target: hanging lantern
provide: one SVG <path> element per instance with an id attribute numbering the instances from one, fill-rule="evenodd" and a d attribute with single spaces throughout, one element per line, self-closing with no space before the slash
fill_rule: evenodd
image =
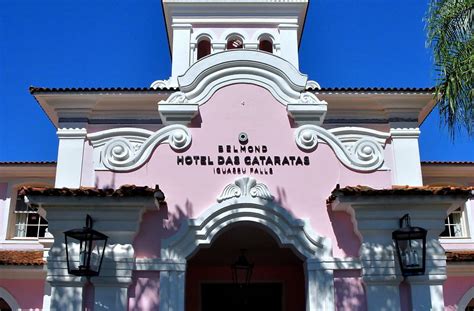
<path id="1" fill-rule="evenodd" d="M 80 229 L 74 229 L 64 232 L 65 236 L 66 251 L 68 271 L 71 275 L 91 277 L 99 275 L 100 270 L 108 237 L 102 233 L 92 229 L 92 219 L 88 214 L 86 217 L 86 226 Z"/>
<path id="2" fill-rule="evenodd" d="M 426 249 L 426 242 L 427 230 L 423 228 L 411 226 L 410 216 L 407 214 L 400 219 L 399 224 L 400 228 L 392 233 L 392 238 L 395 242 L 397 254 L 401 270 L 403 276 L 421 275 L 425 273 Z"/>
<path id="3" fill-rule="evenodd" d="M 250 281 L 253 269 L 253 264 L 249 262 L 245 256 L 245 250 L 241 250 L 241 254 L 235 262 L 231 265 L 232 271 L 232 276 L 234 284 L 241 286 L 246 285 L 248 285 Z"/>

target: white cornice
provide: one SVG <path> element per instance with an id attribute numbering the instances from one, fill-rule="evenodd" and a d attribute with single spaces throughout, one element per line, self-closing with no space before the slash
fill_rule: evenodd
<path id="1" fill-rule="evenodd" d="M 275 25 L 288 23 L 291 24 L 298 24 L 298 41 L 301 39 L 302 31 L 308 4 L 307 0 L 272 1 L 268 0 L 261 1 L 249 0 L 239 0 L 235 1 L 223 0 L 212 1 L 206 0 L 191 1 L 189 0 L 163 0 L 163 9 L 170 46 L 173 38 L 172 24 L 181 23 L 190 23 L 194 25 L 199 23 L 206 24 L 223 24 L 225 25 L 232 24 L 240 26 L 247 24 L 271 24 Z"/>
<path id="2" fill-rule="evenodd" d="M 130 92 L 114 91 L 94 92 L 84 92 L 73 91 L 54 93 L 55 92 L 33 94 L 54 125 L 59 128 L 59 120 L 64 119 L 79 120 L 83 123 L 87 123 L 89 119 L 148 119 L 152 118 L 159 119 L 159 115 L 156 111 L 156 103 L 161 100 L 167 98 L 172 91 L 154 92 L 142 92 L 138 91 Z"/>

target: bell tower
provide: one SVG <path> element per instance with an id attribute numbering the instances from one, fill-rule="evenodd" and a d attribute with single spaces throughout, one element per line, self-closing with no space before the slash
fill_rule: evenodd
<path id="1" fill-rule="evenodd" d="M 276 55 L 288 61 L 299 70 L 298 49 L 308 4 L 308 0 L 200 0 L 162 0 L 163 8 L 170 48 L 172 53 L 172 73 L 169 81 L 170 85 L 177 85 L 177 77 L 185 73 L 188 68 L 200 59 L 208 55 L 232 49 L 241 49 L 258 50 Z"/>

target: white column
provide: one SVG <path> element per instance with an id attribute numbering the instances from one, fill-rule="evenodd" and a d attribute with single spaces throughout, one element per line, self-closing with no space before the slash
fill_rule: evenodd
<path id="1" fill-rule="evenodd" d="M 122 286 L 117 286 L 117 283 L 106 283 L 108 282 L 101 283 L 100 280 L 93 280 L 95 290 L 94 293 L 94 311 L 105 310 L 127 310 L 128 306 L 128 286 L 132 283 L 121 283 Z"/>
<path id="2" fill-rule="evenodd" d="M 166 270 L 164 271 L 160 271 L 160 292 L 159 311 L 185 311 L 185 271 L 173 270 Z"/>
<path id="3" fill-rule="evenodd" d="M 335 306 L 334 302 L 334 278 L 333 269 L 327 269 L 322 263 L 317 260 L 308 259 L 305 264 L 305 270 L 307 282 L 306 283 L 306 311 L 327 310 L 334 310 Z"/>
<path id="4" fill-rule="evenodd" d="M 425 274 L 418 276 L 411 276 L 407 277 L 407 281 L 411 286 L 412 307 L 414 311 L 428 310 L 439 311 L 444 310 L 443 283 L 446 279 L 446 258 L 445 251 L 439 242 L 439 235 L 444 229 L 444 222 L 445 212 L 439 211 L 436 213 L 431 213 L 429 220 L 421 215 L 414 214 L 411 219 L 412 225 L 422 227 L 427 230 Z"/>
<path id="5" fill-rule="evenodd" d="M 395 267 L 394 249 L 392 245 L 391 237 L 385 241 L 371 242 L 364 242 L 360 252 L 362 267 L 362 276 L 366 289 L 367 304 L 368 310 L 380 311 L 384 310 L 391 311 L 400 310 L 400 302 L 399 285 L 403 278 L 397 271 Z M 380 235 L 384 235 L 388 232 L 381 232 Z"/>
<path id="6" fill-rule="evenodd" d="M 291 63 L 295 68 L 299 69 L 298 46 L 298 25 L 294 24 L 281 24 L 278 26 L 280 34 L 280 56 Z"/>
<path id="7" fill-rule="evenodd" d="M 172 24 L 173 32 L 173 37 L 172 60 L 172 67 L 171 80 L 176 81 L 178 76 L 182 75 L 189 68 L 191 59 L 190 51 L 191 47 L 191 36 L 192 24 Z"/>
<path id="8" fill-rule="evenodd" d="M 83 297 L 83 282 L 63 281 L 50 281 L 51 287 L 51 299 L 50 310 L 59 311 L 82 311 L 83 307 L 82 303 Z"/>
<path id="9" fill-rule="evenodd" d="M 56 175 L 55 187 L 59 188 L 61 187 L 78 188 L 81 184 L 82 164 L 83 160 L 84 144 L 87 132 L 85 128 L 62 128 L 57 130 L 57 134 L 59 139 L 58 155 Z"/>
<path id="10" fill-rule="evenodd" d="M 392 128 L 390 132 L 392 137 L 392 143 L 394 163 L 393 172 L 393 185 L 402 185 L 419 186 L 423 185 L 421 169 L 419 147 L 418 140 L 420 132 L 418 128 Z"/>

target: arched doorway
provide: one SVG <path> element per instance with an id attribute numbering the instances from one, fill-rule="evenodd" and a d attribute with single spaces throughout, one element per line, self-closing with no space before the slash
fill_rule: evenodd
<path id="1" fill-rule="evenodd" d="M 209 248 L 202 248 L 187 261 L 186 282 L 186 311 L 242 310 L 270 310 L 274 311 L 283 310 L 305 311 L 305 286 L 304 263 L 289 247 L 280 247 L 276 239 L 260 225 L 248 222 L 242 222 L 228 227 L 216 237 Z M 246 286 L 239 286 L 232 283 L 231 265 L 238 257 L 244 248 L 245 255 L 254 266 L 250 283 Z"/>
<path id="2" fill-rule="evenodd" d="M 172 236 L 162 241 L 160 279 L 160 311 L 184 311 L 186 304 L 186 272 L 189 267 L 189 262 L 202 249 L 211 248 L 214 241 L 227 231 L 242 224 L 251 224 L 263 229 L 285 252 L 291 249 L 304 263 L 304 289 L 305 311 L 334 310 L 334 286 L 333 271 L 335 267 L 335 261 L 332 255 L 332 249 L 331 240 L 315 233 L 308 222 L 296 218 L 276 201 L 265 184 L 256 182 L 255 178 L 244 176 L 227 185 L 217 199 L 218 204 L 211 206 L 199 217 L 195 219 L 189 219 L 181 224 L 180 229 Z"/>

